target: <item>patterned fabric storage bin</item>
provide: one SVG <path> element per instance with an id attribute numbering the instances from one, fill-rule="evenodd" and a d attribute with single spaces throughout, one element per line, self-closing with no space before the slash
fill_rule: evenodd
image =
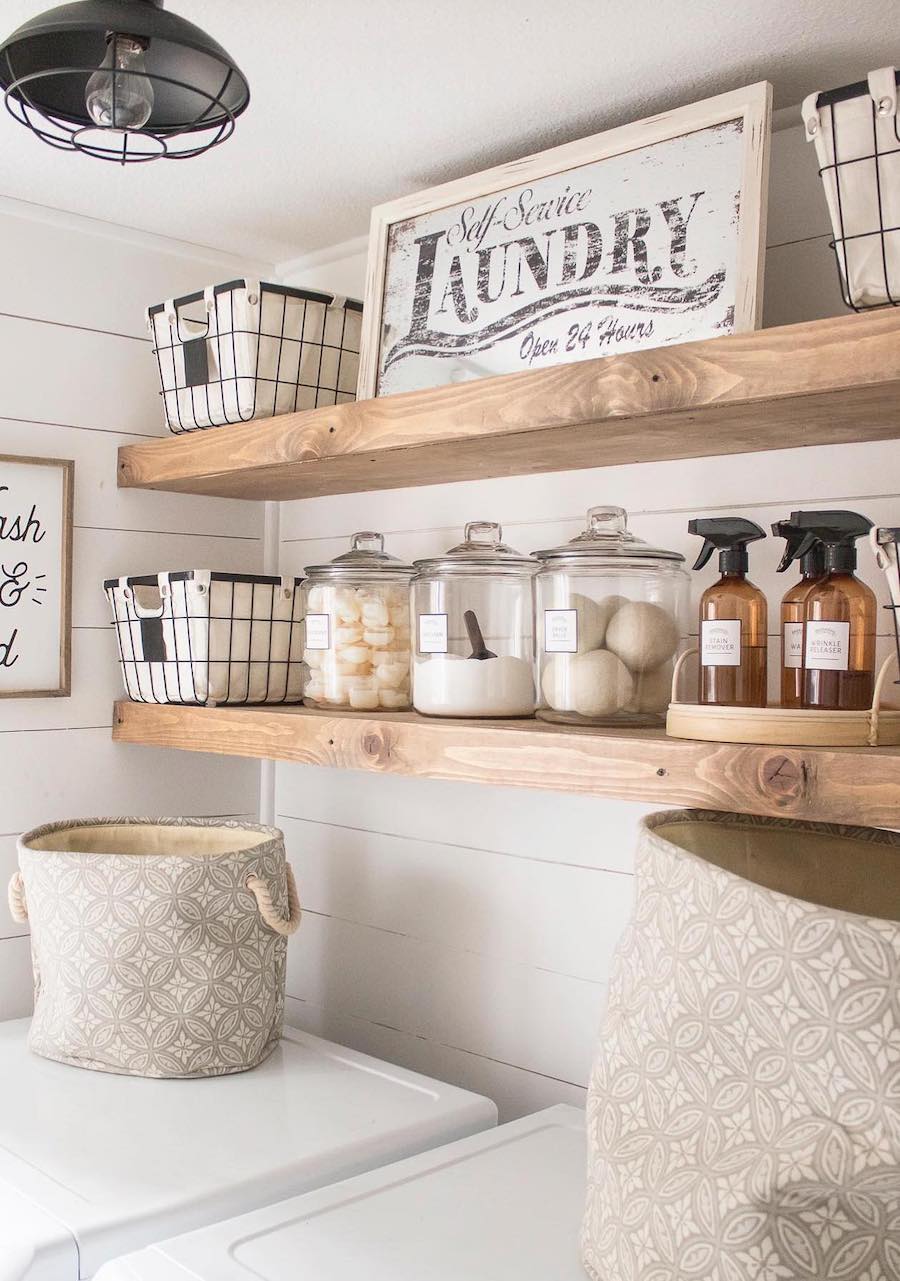
<path id="1" fill-rule="evenodd" d="M 636 915 L 617 951 L 588 1104 L 588 1191 L 582 1257 L 596 1281 L 746 1281 L 750 1277 L 810 1281 L 900 1281 L 900 834 L 868 829 L 696 811 L 656 814 L 644 820 L 637 861 Z"/>
<path id="2" fill-rule="evenodd" d="M 15 920 L 30 923 L 36 1006 L 28 1043 L 36 1054 L 73 1065 L 122 1074 L 155 1077 L 204 1077 L 239 1072 L 256 1066 L 274 1050 L 282 1030 L 287 936 L 299 926 L 300 909 L 280 830 L 248 823 L 205 818 L 92 819 L 48 824 L 22 836 L 18 843 L 19 870 L 10 881 L 9 902 Z"/>
<path id="3" fill-rule="evenodd" d="M 303 648 L 300 579 L 191 570 L 108 580 L 103 584 L 111 607 L 125 689 L 131 701 L 207 705 L 243 703 L 292 703 L 301 701 Z"/>
<path id="4" fill-rule="evenodd" d="M 175 434 L 355 400 L 358 375 L 362 306 L 358 301 L 274 284 L 236 280 L 151 307 L 146 316 L 157 362 L 167 426 Z"/>

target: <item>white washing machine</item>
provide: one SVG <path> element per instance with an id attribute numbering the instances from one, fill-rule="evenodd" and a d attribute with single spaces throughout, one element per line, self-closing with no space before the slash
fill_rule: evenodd
<path id="1" fill-rule="evenodd" d="M 587 1281 L 579 1259 L 579 1236 L 585 1196 L 586 1169 L 584 1112 L 559 1106 L 409 1159 L 160 1244 L 103 1266 L 95 1281 Z"/>
<path id="2" fill-rule="evenodd" d="M 31 1055 L 26 1047 L 27 1021 L 0 1023 L 0 1281 L 87 1281 L 108 1260 L 160 1240 L 308 1191 L 497 1125 L 493 1102 L 288 1028 L 281 1045 L 262 1066 L 241 1075 L 185 1081 L 139 1079 L 72 1068 Z"/>

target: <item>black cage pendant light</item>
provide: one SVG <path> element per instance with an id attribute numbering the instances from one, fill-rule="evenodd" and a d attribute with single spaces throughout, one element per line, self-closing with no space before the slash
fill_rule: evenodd
<path id="1" fill-rule="evenodd" d="M 163 0 L 80 0 L 50 10 L 25 23 L 0 45 L 0 87 L 11 115 L 51 146 L 125 164 L 167 158 L 195 157 L 226 140 L 249 102 L 249 84 L 231 57 L 201 29 L 163 8 Z"/>

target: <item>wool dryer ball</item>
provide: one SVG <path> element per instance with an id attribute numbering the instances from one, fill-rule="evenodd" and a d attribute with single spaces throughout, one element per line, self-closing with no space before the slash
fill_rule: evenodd
<path id="1" fill-rule="evenodd" d="M 608 650 L 596 650 L 588 653 L 572 655 L 559 655 L 548 663 L 543 673 L 542 690 L 547 701 L 555 710 L 575 712 L 583 716 L 594 717 L 611 715 L 626 705 L 632 696 L 634 684 L 631 674 L 621 661 Z"/>
<path id="2" fill-rule="evenodd" d="M 616 611 L 607 627 L 606 644 L 633 672 L 640 673 L 658 668 L 675 654 L 679 640 L 679 631 L 674 619 L 666 610 L 655 604 L 644 602 L 628 602 Z"/>
<path id="3" fill-rule="evenodd" d="M 572 675 L 571 690 L 573 710 L 584 716 L 605 716 L 620 710 L 631 698 L 633 690 L 633 677 L 617 656 L 608 650 L 597 650 L 586 654 L 576 656 L 572 664 Z"/>
<path id="4" fill-rule="evenodd" d="M 577 652 L 582 653 L 597 649 L 603 646 L 610 620 L 619 608 L 626 603 L 626 598 L 616 595 L 610 595 L 597 601 L 581 593 L 573 593 L 570 598 L 568 608 L 577 610 Z"/>

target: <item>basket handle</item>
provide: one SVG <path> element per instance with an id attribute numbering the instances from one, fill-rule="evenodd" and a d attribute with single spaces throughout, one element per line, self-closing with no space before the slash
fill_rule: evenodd
<path id="1" fill-rule="evenodd" d="M 887 657 L 881 667 L 875 685 L 869 723 L 869 746 L 878 746 L 879 730 L 879 717 L 882 709 L 881 705 L 885 687 L 887 683 L 887 677 L 892 667 L 896 662 L 900 667 L 900 660 L 896 655 L 892 654 Z"/>
<path id="2" fill-rule="evenodd" d="M 184 319 L 180 316 L 178 301 L 173 299 L 167 300 L 164 304 L 163 312 L 166 322 L 174 333 L 175 337 L 182 345 L 194 339 L 209 336 L 211 324 L 211 315 L 215 308 L 215 295 L 207 289 L 204 293 L 204 302 L 206 317 L 205 322 Z M 182 324 L 185 328 L 185 333 L 182 333 Z"/>
<path id="3" fill-rule="evenodd" d="M 248 891 L 255 897 L 258 909 L 265 924 L 281 936 L 287 937 L 295 933 L 300 923 L 302 913 L 296 884 L 291 865 L 286 863 L 286 875 L 288 902 L 288 918 L 283 918 L 278 912 L 267 884 L 263 879 L 255 875 L 250 875 L 245 883 Z"/>
<path id="4" fill-rule="evenodd" d="M 168 593 L 168 575 L 160 574 L 156 589 L 149 586 L 143 589 L 149 593 L 158 593 L 158 603 L 146 604 L 141 602 L 134 587 L 130 585 L 126 586 L 124 590 L 125 599 L 129 602 L 135 615 L 139 620 L 160 619 L 165 611 L 166 597 Z"/>
<path id="5" fill-rule="evenodd" d="M 23 879 L 20 871 L 16 870 L 10 879 L 8 887 L 8 903 L 11 916 L 16 923 L 25 924 L 29 920 Z"/>
<path id="6" fill-rule="evenodd" d="M 671 693 L 671 697 L 670 702 L 675 703 L 681 701 L 678 696 L 681 676 L 686 664 L 687 660 L 694 655 L 699 653 L 699 648 L 695 646 L 687 649 L 680 655 L 675 664 L 673 671 Z"/>

